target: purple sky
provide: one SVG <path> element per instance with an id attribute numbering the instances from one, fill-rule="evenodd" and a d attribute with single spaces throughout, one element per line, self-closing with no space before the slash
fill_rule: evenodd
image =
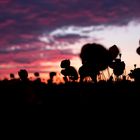
<path id="1" fill-rule="evenodd" d="M 8 72 L 14 72 L 23 67 L 29 69 L 31 72 L 36 70 L 44 72 L 53 70 L 58 69 L 60 61 L 65 58 L 69 58 L 72 59 L 77 57 L 83 44 L 89 42 L 102 42 L 102 37 L 94 35 L 94 32 L 98 34 L 100 32 L 103 34 L 100 36 L 105 36 L 103 31 L 109 27 L 118 28 L 123 28 L 128 27 L 129 23 L 134 22 L 139 25 L 140 13 L 140 1 L 138 0 L 98 0 L 59 0 L 0 0 L 0 74 Z M 112 28 L 111 28 L 110 32 L 112 32 Z M 76 64 L 76 61 L 72 63 Z"/>

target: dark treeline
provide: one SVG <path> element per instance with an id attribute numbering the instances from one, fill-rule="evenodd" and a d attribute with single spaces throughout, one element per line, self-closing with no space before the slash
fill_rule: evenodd
<path id="1" fill-rule="evenodd" d="M 107 50 L 103 45 L 92 43 L 94 44 L 86 44 L 82 47 L 80 55 L 82 61 L 82 65 L 77 73 L 76 69 L 70 64 L 70 60 L 61 60 L 60 67 L 62 68 L 61 73 L 63 75 L 64 83 L 56 84 L 52 81 L 57 74 L 54 72 L 50 72 L 50 77 L 47 83 L 48 84 L 41 82 L 40 74 L 37 72 L 34 73 L 35 79 L 34 81 L 29 80 L 27 70 L 21 69 L 18 73 L 19 79 L 15 78 L 14 74 L 10 73 L 10 80 L 0 80 L 0 87 L 1 91 L 0 98 L 1 102 L 3 103 L 34 104 L 59 103 L 92 103 L 95 97 L 118 97 L 123 96 L 125 97 L 140 96 L 140 68 L 137 68 L 136 64 L 134 64 L 134 69 L 130 71 L 129 75 L 125 75 L 125 62 L 121 60 L 121 56 L 120 51 L 116 45 L 114 45 Z M 107 69 L 109 72 L 109 68 L 113 69 L 113 74 L 109 74 L 109 78 L 105 80 L 101 78 L 102 71 Z M 140 54 L 140 49 L 138 48 L 136 53 Z M 88 83 L 87 77 L 91 79 Z M 133 79 L 133 82 L 130 80 Z"/>

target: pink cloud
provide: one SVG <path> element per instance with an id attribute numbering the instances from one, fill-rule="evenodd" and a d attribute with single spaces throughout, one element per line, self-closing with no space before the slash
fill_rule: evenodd
<path id="1" fill-rule="evenodd" d="M 48 40 L 51 42 L 44 42 L 44 43 L 39 40 L 39 36 L 46 34 L 46 36 L 49 36 L 51 32 L 62 27 L 74 25 L 75 26 L 84 27 L 82 26 L 113 25 L 119 26 L 126 25 L 132 21 L 138 21 L 140 18 L 140 7 L 139 9 L 140 1 L 138 0 L 117 0 L 119 1 L 105 0 L 100 1 L 94 0 L 90 1 L 80 0 L 50 0 L 52 1 L 44 0 L 39 1 L 31 0 L 1 0 L 0 3 L 0 57 L 0 65 L 5 64 L 24 65 L 31 67 L 32 64 L 34 64 L 38 70 L 38 62 L 42 62 L 46 61 L 54 63 L 66 58 L 71 59 L 76 56 L 72 51 L 73 48 L 63 49 L 63 42 L 67 45 L 76 43 L 82 38 L 86 38 L 86 36 L 81 36 L 76 34 L 59 36 L 53 36 L 53 40 Z M 53 50 L 49 49 L 45 49 L 46 44 L 53 48 Z M 20 46 L 18 47 L 14 49 L 13 46 Z M 61 45 L 59 50 L 57 47 Z"/>

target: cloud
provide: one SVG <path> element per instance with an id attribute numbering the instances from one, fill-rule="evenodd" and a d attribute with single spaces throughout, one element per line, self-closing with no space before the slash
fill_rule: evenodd
<path id="1" fill-rule="evenodd" d="M 22 35 L 30 36 L 30 38 L 25 38 L 26 42 L 35 41 L 42 33 L 46 32 L 50 32 L 61 27 L 67 26 L 75 26 L 82 27 L 102 25 L 124 25 L 128 23 L 133 20 L 138 20 L 140 16 L 140 8 L 139 10 L 140 0 L 120 0 L 116 1 L 108 0 L 95 1 L 95 0 L 90 1 L 80 0 L 73 0 L 69 1 L 65 0 L 51 0 L 53 1 L 43 0 L 39 1 L 39 0 L 33 1 L 35 0 L 24 0 L 24 2 L 21 0 L 6 0 L 5 2 L 1 2 L 0 7 L 0 15 L 2 15 L 0 18 L 0 38 L 5 38 L 7 35 L 10 36 L 6 41 L 8 42 L 2 42 L 1 45 L 11 45 L 11 43 L 16 44 L 20 43 L 20 42 L 24 43 Z"/>
<path id="2" fill-rule="evenodd" d="M 34 47 L 27 45 L 23 45 L 25 46 L 20 47 L 22 46 L 13 46 L 6 48 L 0 48 L 0 54 L 5 54 L 14 53 L 12 54 L 17 53 L 30 52 L 32 52 L 38 49 L 35 47 Z"/>
<path id="3" fill-rule="evenodd" d="M 84 43 L 96 41 L 100 40 L 100 38 L 96 38 L 94 33 L 97 31 L 102 30 L 108 26 L 124 26 L 132 21 L 139 22 L 140 16 L 140 7 L 139 9 L 140 1 L 138 0 L 119 0 L 115 1 L 111 0 L 99 0 L 101 1 L 93 0 L 69 0 L 71 1 L 65 0 L 23 0 L 6 0 L 4 1 L 0 1 L 0 56 L 0 64 L 7 63 L 27 64 L 30 63 L 30 64 L 39 61 L 44 61 L 55 62 L 65 58 L 72 58 L 79 54 L 78 53 L 81 47 Z"/>

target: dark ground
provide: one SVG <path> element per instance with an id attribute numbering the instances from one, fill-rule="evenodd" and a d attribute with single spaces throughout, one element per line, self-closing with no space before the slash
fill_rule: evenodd
<path id="1" fill-rule="evenodd" d="M 116 100 L 120 99 L 124 100 L 131 99 L 135 99 L 139 100 L 140 96 L 140 84 L 138 83 L 128 81 L 124 81 L 112 83 L 109 83 L 102 81 L 96 84 L 90 83 L 71 83 L 55 85 L 56 84 L 46 84 L 38 82 L 34 82 L 28 81 L 29 82 L 13 81 L 1 81 L 0 84 L 0 90 L 1 88 L 0 95 L 0 102 L 6 104 L 44 104 L 53 103 L 51 104 L 60 103 L 67 103 L 82 104 L 98 102 L 106 102 L 112 100 L 113 102 L 114 98 Z"/>

